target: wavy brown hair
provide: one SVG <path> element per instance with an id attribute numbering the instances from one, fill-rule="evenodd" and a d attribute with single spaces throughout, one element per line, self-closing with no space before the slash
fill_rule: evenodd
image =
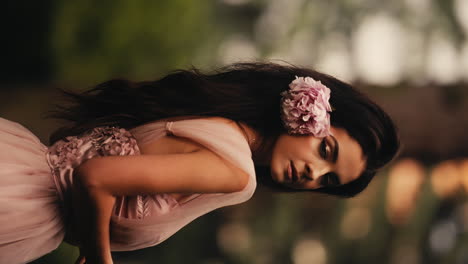
<path id="1" fill-rule="evenodd" d="M 355 89 L 350 85 L 333 77 L 307 68 L 271 63 L 236 63 L 209 73 L 203 73 L 196 69 L 174 71 L 158 80 L 137 82 L 119 79 L 107 81 L 87 91 L 80 93 L 61 90 L 70 103 L 66 106 L 57 106 L 56 110 L 49 113 L 50 117 L 58 118 L 70 121 L 67 125 L 56 130 L 50 137 L 51 144 L 70 135 L 77 135 L 98 126 L 118 126 L 128 129 L 160 119 L 179 116 L 218 116 L 244 123 L 259 132 L 264 138 L 273 140 L 285 131 L 280 118 L 280 93 L 288 88 L 289 83 L 297 76 L 308 76 L 320 81 L 331 89 L 330 103 L 335 110 L 331 114 L 331 126 L 343 128 L 359 143 L 367 160 L 366 169 L 359 178 L 347 184 L 336 187 L 321 188 L 317 191 L 340 196 L 351 197 L 362 191 L 375 175 L 376 171 L 390 161 L 398 153 L 399 143 L 396 128 L 390 117 L 376 104 L 365 95 Z M 278 189 L 283 189 L 264 176 L 270 170 L 258 168 L 257 178 L 259 182 Z"/>

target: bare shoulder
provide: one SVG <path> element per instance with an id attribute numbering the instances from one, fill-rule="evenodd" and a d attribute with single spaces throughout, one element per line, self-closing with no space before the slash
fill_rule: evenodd
<path id="1" fill-rule="evenodd" d="M 177 117 L 172 117 L 159 120 L 162 121 L 172 121 L 191 120 L 195 119 L 204 120 L 209 120 L 229 125 L 236 129 L 240 130 L 240 127 L 239 127 L 237 122 L 231 119 L 225 118 L 226 117 L 212 116 L 179 116 Z"/>
<path id="2" fill-rule="evenodd" d="M 221 123 L 221 124 L 225 124 L 238 131 L 243 137 L 247 139 L 247 133 L 249 134 L 253 133 L 252 129 L 242 122 L 237 122 L 231 119 L 226 118 L 222 117 L 206 117 L 202 119 L 205 119 Z"/>
<path id="3" fill-rule="evenodd" d="M 207 117 L 202 119 L 205 119 L 210 120 L 231 125 L 234 127 L 237 127 L 236 122 L 234 120 L 222 117 Z"/>
<path id="4" fill-rule="evenodd" d="M 166 135 L 148 143 L 139 146 L 141 154 L 167 154 L 188 153 L 206 149 L 204 146 L 190 139 L 173 135 Z M 200 119 L 213 121 L 230 126 L 232 129 L 236 130 L 240 133 L 245 137 L 245 134 L 240 124 L 230 119 L 222 117 L 203 117 L 186 116 L 182 117 L 178 117 L 163 119 L 159 121 L 177 121 L 191 119 Z"/>

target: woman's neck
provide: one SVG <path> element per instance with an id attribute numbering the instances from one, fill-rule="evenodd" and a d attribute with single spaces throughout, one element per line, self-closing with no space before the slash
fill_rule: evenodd
<path id="1" fill-rule="evenodd" d="M 274 146 L 275 140 L 269 139 L 262 139 L 256 144 L 259 144 L 252 147 L 251 148 L 252 154 L 252 158 L 255 164 L 258 165 L 265 166 L 269 166 L 271 161 L 272 151 Z"/>
<path id="2" fill-rule="evenodd" d="M 252 159 L 256 165 L 264 165 L 268 166 L 270 164 L 271 156 L 275 140 L 269 139 L 262 136 L 258 132 L 251 128 L 247 125 L 239 121 L 238 123 L 246 138 L 252 153 Z"/>

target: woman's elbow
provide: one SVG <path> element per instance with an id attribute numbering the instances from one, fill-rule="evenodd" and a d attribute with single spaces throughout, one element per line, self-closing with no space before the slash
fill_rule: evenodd
<path id="1" fill-rule="evenodd" d="M 235 191 L 241 191 L 245 189 L 249 182 L 249 178 L 250 178 L 249 174 L 245 172 L 241 172 L 237 177 L 238 181 L 237 182 L 237 186 L 235 187 Z"/>
<path id="2" fill-rule="evenodd" d="M 84 188 L 95 188 L 100 186 L 99 178 L 96 176 L 100 174 L 99 173 L 98 171 L 99 167 L 95 163 L 95 159 L 91 159 L 84 162 L 75 168 L 73 174 L 73 179 L 74 185 L 76 185 L 80 186 Z"/>

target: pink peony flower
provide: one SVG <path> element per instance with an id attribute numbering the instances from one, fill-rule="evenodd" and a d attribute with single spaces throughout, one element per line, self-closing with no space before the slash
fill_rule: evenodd
<path id="1" fill-rule="evenodd" d="M 296 77 L 296 79 L 289 84 L 290 89 L 281 93 L 282 97 L 282 109 L 281 118 L 289 134 L 311 134 L 317 137 L 325 137 L 330 135 L 330 113 L 332 110 L 329 103 L 330 93 L 330 89 L 320 82 L 308 77 Z"/>

